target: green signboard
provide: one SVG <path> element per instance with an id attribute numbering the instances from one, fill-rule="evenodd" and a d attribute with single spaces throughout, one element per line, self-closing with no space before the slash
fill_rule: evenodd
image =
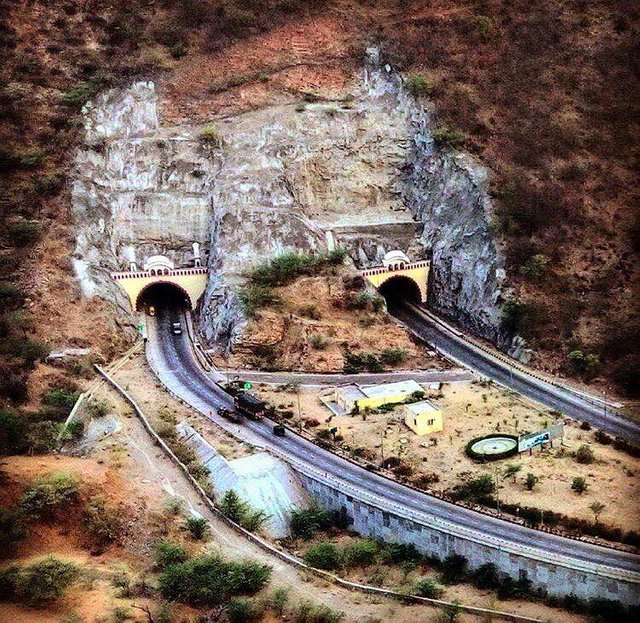
<path id="1" fill-rule="evenodd" d="M 243 384 L 243 388 L 246 390 L 248 390 L 252 388 L 252 383 L 247 381 Z"/>

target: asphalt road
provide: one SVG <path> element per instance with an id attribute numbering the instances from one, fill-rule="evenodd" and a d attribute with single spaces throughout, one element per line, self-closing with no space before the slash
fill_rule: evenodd
<path id="1" fill-rule="evenodd" d="M 542 381 L 519 370 L 510 367 L 505 363 L 477 349 L 450 331 L 421 314 L 414 306 L 403 305 L 388 309 L 390 313 L 404 323 L 426 342 L 458 362 L 483 375 L 571 418 L 586 422 L 610 434 L 622 437 L 635 445 L 640 445 L 640 425 L 619 415 L 612 409 L 590 403 L 569 391 Z"/>
<path id="2" fill-rule="evenodd" d="M 640 556 L 545 533 L 475 512 L 410 489 L 351 463 L 319 447 L 292 433 L 283 438 L 272 435 L 272 423 L 266 420 L 256 422 L 245 419 L 243 425 L 232 427 L 234 433 L 244 440 L 271 449 L 278 454 L 286 456 L 294 464 L 307 466 L 309 470 L 322 475 L 345 491 L 354 491 L 386 508 L 416 519 L 423 523 L 446 522 L 462 532 L 471 540 L 487 543 L 497 548 L 510 549 L 534 559 L 544 559 L 549 553 L 560 558 L 556 561 L 571 566 L 581 563 L 601 565 L 599 573 L 607 573 L 604 567 L 631 572 L 635 575 L 640 572 Z M 161 379 L 174 393 L 229 430 L 229 423 L 213 412 L 220 407 L 231 405 L 232 399 L 204 373 L 196 361 L 186 334 L 174 337 L 170 331 L 170 323 L 180 319 L 180 310 L 158 309 L 155 321 L 150 321 L 148 355 Z"/>

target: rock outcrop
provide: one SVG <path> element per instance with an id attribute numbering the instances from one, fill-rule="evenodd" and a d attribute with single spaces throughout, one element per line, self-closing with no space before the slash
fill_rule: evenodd
<path id="1" fill-rule="evenodd" d="M 208 259 L 209 283 L 199 307 L 199 327 L 207 341 L 231 340 L 243 322 L 236 292 L 254 265 L 286 249 L 312 251 L 339 246 L 346 246 L 357 267 L 375 265 L 391 248 L 400 248 L 414 258 L 433 256 L 430 305 L 484 336 L 497 340 L 500 335 L 500 305 L 504 269 L 490 230 L 491 205 L 486 189 L 486 172 L 467 157 L 437 150 L 432 135 L 434 116 L 405 91 L 400 76 L 378 62 L 376 50 L 371 50 L 363 81 L 354 87 L 351 96 L 339 101 L 275 106 L 221 120 L 217 126 L 222 140 L 213 144 L 199 140 L 200 127 L 162 127 L 154 84 L 141 81 L 124 90 L 103 92 L 85 111 L 85 144 L 77 156 L 72 206 L 79 227 L 74 264 L 86 295 L 99 293 L 126 308 L 127 304 L 107 272 L 126 267 L 131 247 L 140 259 L 161 252 L 182 266 L 189 261 L 191 242 L 199 240 Z"/>

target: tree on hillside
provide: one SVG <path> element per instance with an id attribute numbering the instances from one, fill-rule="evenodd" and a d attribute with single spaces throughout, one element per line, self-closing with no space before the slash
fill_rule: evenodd
<path id="1" fill-rule="evenodd" d="M 513 478 L 513 482 L 516 483 L 516 475 L 522 470 L 522 465 L 511 463 L 506 466 L 503 474 L 505 478 Z"/>
<path id="2" fill-rule="evenodd" d="M 598 501 L 594 501 L 594 502 L 590 504 L 589 509 L 593 512 L 595 521 L 597 525 L 599 522 L 599 517 L 606 507 L 604 504 Z"/>

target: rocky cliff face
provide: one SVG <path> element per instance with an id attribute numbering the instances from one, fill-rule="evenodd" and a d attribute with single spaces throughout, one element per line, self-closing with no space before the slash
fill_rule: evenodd
<path id="1" fill-rule="evenodd" d="M 184 264 L 190 256 L 192 241 L 203 241 L 208 237 L 210 214 L 207 190 L 216 171 L 216 155 L 201 149 L 190 132 L 175 128 L 164 130 L 159 125 L 155 87 L 153 83 L 139 82 L 124 90 L 110 90 L 99 96 L 85 111 L 85 143 L 76 158 L 72 197 L 73 211 L 78 230 L 74 259 L 74 265 L 85 295 L 98 294 L 117 303 L 123 311 L 128 311 L 128 303 L 109 276 L 109 271 L 126 269 L 132 249 L 141 265 L 144 258 L 159 253 L 167 255 L 179 265 Z"/>
<path id="2" fill-rule="evenodd" d="M 395 113 L 404 117 L 412 142 L 404 168 L 403 201 L 423 226 L 419 239 L 425 252 L 432 255 L 432 271 L 429 292 L 429 305 L 480 335 L 501 343 L 501 307 L 505 277 L 504 260 L 497 247 L 490 228 L 492 205 L 487 189 L 487 171 L 467 155 L 437 149 L 433 136 L 435 117 L 432 111 L 417 104 L 404 88 L 402 78 L 387 67 L 381 68 L 376 52 L 372 49 L 366 78 L 371 90 L 393 97 Z"/>
<path id="3" fill-rule="evenodd" d="M 209 283 L 199 309 L 200 330 L 209 341 L 232 337 L 243 320 L 234 292 L 243 282 L 249 269 L 260 261 L 286 249 L 310 251 L 339 245 L 348 247 L 356 266 L 377 264 L 386 251 L 399 247 L 414 258 L 433 254 L 433 281 L 429 300 L 433 306 L 485 336 L 496 339 L 499 333 L 502 262 L 489 232 L 490 204 L 485 188 L 486 172 L 465 157 L 437 151 L 431 135 L 432 115 L 418 106 L 402 87 L 402 79 L 389 68 L 380 66 L 373 49 L 363 82 L 353 87 L 351 95 L 341 100 L 276 106 L 221 120 L 218 124 L 223 143 L 211 147 L 199 140 L 200 127 L 162 127 L 154 84 L 141 81 L 124 90 L 104 92 L 85 112 L 85 144 L 78 154 L 73 192 L 74 212 L 78 225 L 75 265 L 86 294 L 99 293 L 126 306 L 117 288 L 109 280 L 107 271 L 125 268 L 132 247 L 140 260 L 151 254 L 164 253 L 181 265 L 188 261 L 191 241 L 201 241 L 208 256 Z"/>

